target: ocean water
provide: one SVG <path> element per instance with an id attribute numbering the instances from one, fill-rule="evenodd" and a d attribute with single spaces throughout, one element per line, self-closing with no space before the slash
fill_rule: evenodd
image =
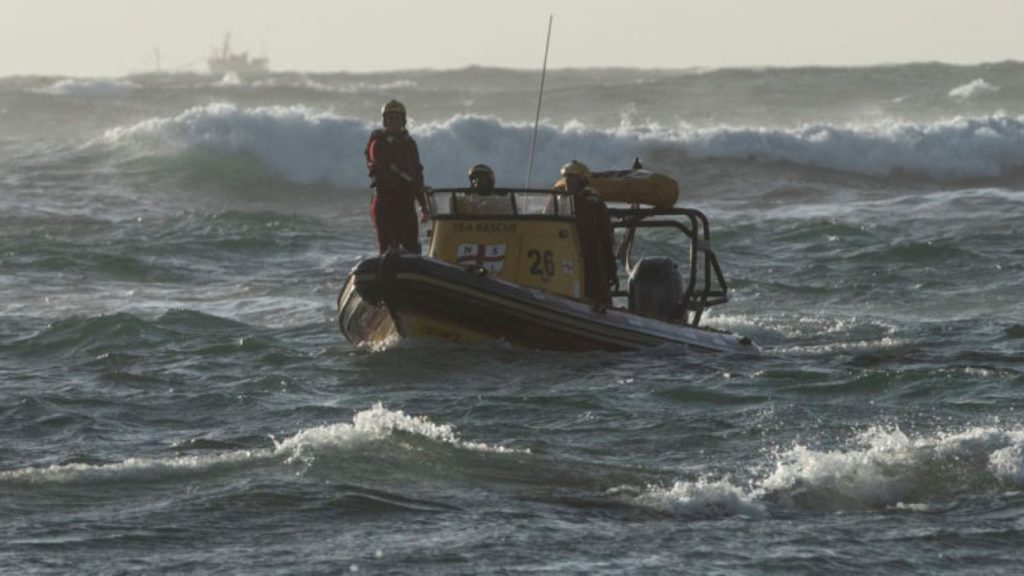
<path id="1" fill-rule="evenodd" d="M 627 168 L 635 157 L 682 182 L 681 204 L 705 211 L 734 300 L 708 313 L 706 324 L 751 336 L 765 352 L 761 358 L 692 353 L 669 347 L 630 353 L 560 353 L 509 347 L 406 341 L 378 351 L 352 347 L 338 334 L 334 301 L 349 269 L 374 248 L 362 151 L 384 101 L 405 101 L 431 186 L 461 185 L 470 164 L 488 162 L 503 186 L 525 184 L 538 74 L 481 68 L 354 75 L 277 73 L 261 79 L 152 74 L 113 79 L 0 77 L 0 573 L 435 574 L 821 574 L 1021 574 L 1024 561 L 1024 63 L 965 66 L 928 64 L 846 69 L 666 70 L 550 70 L 531 184 L 549 186 L 561 165 L 574 157 L 597 169 Z M 679 250 L 671 238 L 654 237 L 652 250 Z"/>

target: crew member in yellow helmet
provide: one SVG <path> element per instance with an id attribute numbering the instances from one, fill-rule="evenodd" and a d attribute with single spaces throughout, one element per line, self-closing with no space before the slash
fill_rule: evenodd
<path id="1" fill-rule="evenodd" d="M 415 204 L 420 204 L 422 223 L 430 217 L 425 196 L 423 171 L 416 143 L 406 129 L 406 110 L 404 105 L 396 100 L 391 100 L 382 107 L 382 129 L 375 130 L 371 135 L 365 151 L 366 160 L 372 188 L 374 193 L 371 205 L 371 217 L 376 230 L 380 252 L 395 248 L 417 253 L 421 252 Z"/>
<path id="2" fill-rule="evenodd" d="M 575 208 L 575 217 L 580 240 L 585 272 L 584 286 L 585 296 L 592 301 L 606 306 L 611 304 L 611 287 L 617 283 L 616 262 L 614 252 L 614 234 L 608 209 L 603 199 L 589 186 L 590 172 L 586 165 L 574 159 L 562 167 L 561 174 L 565 181 L 566 193 L 572 195 Z"/>

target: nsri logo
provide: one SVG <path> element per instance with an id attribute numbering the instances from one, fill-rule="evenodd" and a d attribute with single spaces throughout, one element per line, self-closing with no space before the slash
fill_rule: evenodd
<path id="1" fill-rule="evenodd" d="M 461 265 L 474 265 L 479 266 L 491 273 L 496 273 L 502 271 L 506 252 L 506 243 L 489 245 L 485 244 L 463 244 L 459 245 L 456 258 L 456 262 Z"/>

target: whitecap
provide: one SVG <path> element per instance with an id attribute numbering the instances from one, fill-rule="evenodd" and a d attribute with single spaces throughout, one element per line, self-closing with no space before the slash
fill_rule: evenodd
<path id="1" fill-rule="evenodd" d="M 640 493 L 627 499 L 636 505 L 660 511 L 698 519 L 717 519 L 735 516 L 762 518 L 768 514 L 764 503 L 760 502 L 756 493 L 735 485 L 726 479 L 716 480 L 702 478 L 694 482 L 686 481 L 676 481 L 671 487 L 649 486 Z M 615 496 L 618 491 L 613 489 L 609 494 Z"/>
<path id="2" fill-rule="evenodd" d="M 386 440 L 399 433 L 409 434 L 464 450 L 494 453 L 530 453 L 526 450 L 511 449 L 479 442 L 461 441 L 450 424 L 436 424 L 422 416 L 410 416 L 399 410 L 390 410 L 379 403 L 354 415 L 352 423 L 337 423 L 307 428 L 280 440 L 272 438 L 273 448 L 234 450 L 211 454 L 185 455 L 164 458 L 142 457 L 131 457 L 119 462 L 103 464 L 73 463 L 0 471 L 0 482 L 29 483 L 63 483 L 117 481 L 146 482 L 182 476 L 193 476 L 198 473 L 249 466 L 263 463 L 308 464 L 314 461 L 317 455 L 325 451 L 351 451 Z"/>
<path id="3" fill-rule="evenodd" d="M 801 511 L 823 512 L 830 511 L 893 510 L 911 513 L 926 513 L 946 509 L 961 496 L 967 494 L 988 494 L 995 490 L 1019 490 L 1024 484 L 1024 429 L 1004 429 L 997 427 L 976 427 L 954 432 L 938 431 L 914 437 L 895 427 L 874 426 L 863 431 L 838 448 L 823 450 L 798 444 L 774 454 L 767 468 L 755 467 L 751 478 L 745 482 L 734 481 L 728 476 L 717 479 L 677 480 L 670 486 L 618 487 L 608 491 L 608 495 L 637 506 L 697 519 L 717 519 L 735 516 L 758 518 Z"/>
<path id="4" fill-rule="evenodd" d="M 1018 438 L 1015 444 L 998 450 L 992 453 L 989 459 L 989 467 L 993 474 L 1005 483 L 1019 488 L 1024 486 L 1024 440 Z"/>
<path id="5" fill-rule="evenodd" d="M 994 427 L 977 427 L 958 432 L 938 432 L 913 439 L 899 429 L 875 426 L 859 434 L 844 448 L 826 451 L 816 450 L 800 445 L 778 454 L 774 470 L 759 484 L 766 494 L 796 502 L 798 506 L 828 509 L 853 509 L 891 507 L 901 503 L 905 506 L 973 491 L 988 491 L 994 482 L 1021 483 L 1023 466 L 1021 451 L 1024 430 L 1005 430 Z"/>
<path id="6" fill-rule="evenodd" d="M 227 87 L 235 87 L 243 85 L 244 83 L 236 72 L 228 72 L 218 81 L 214 83 L 214 86 Z"/>
<path id="7" fill-rule="evenodd" d="M 85 79 L 69 78 L 60 80 L 45 88 L 35 90 L 40 93 L 64 96 L 76 96 L 97 97 L 117 95 L 140 89 L 140 85 L 130 81 L 117 79 Z"/>
<path id="8" fill-rule="evenodd" d="M 959 100 L 969 100 L 983 95 L 995 93 L 1000 91 L 1000 87 L 989 83 L 983 79 L 979 78 L 967 84 L 959 86 L 951 90 L 947 95 L 951 98 Z"/>

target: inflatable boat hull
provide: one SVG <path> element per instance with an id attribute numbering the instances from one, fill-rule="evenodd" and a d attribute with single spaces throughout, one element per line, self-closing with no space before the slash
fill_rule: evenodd
<path id="1" fill-rule="evenodd" d="M 423 256 L 391 251 L 383 256 L 363 260 L 352 271 L 338 299 L 339 321 L 343 333 L 350 342 L 359 345 L 379 346 L 397 337 L 425 337 L 464 342 L 503 340 L 521 347 L 558 350 L 631 350 L 666 344 L 678 344 L 690 349 L 748 354 L 758 354 L 758 349 L 747 339 L 731 334 L 644 317 L 616 308 L 606 309 L 537 289 L 525 287 L 488 276 L 479 269 L 461 267 Z"/>

